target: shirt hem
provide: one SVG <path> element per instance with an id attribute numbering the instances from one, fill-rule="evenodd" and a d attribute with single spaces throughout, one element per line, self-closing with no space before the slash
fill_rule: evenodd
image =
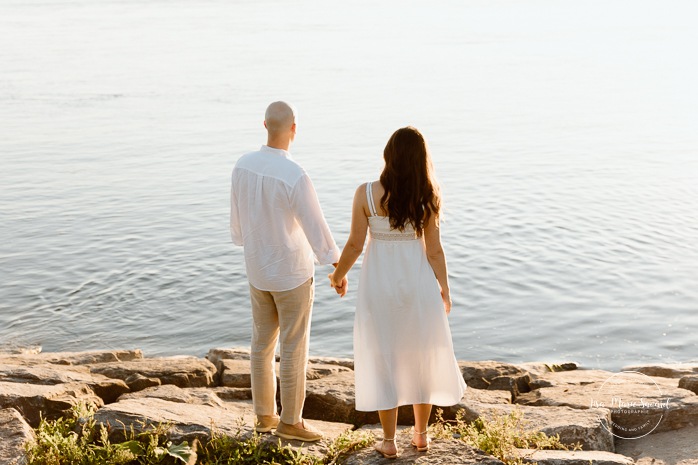
<path id="1" fill-rule="evenodd" d="M 298 288 L 304 284 L 310 279 L 314 277 L 314 273 L 305 278 L 297 284 L 290 286 L 292 287 L 274 288 L 275 289 L 265 288 L 269 286 L 259 287 L 253 283 L 248 279 L 249 284 L 256 289 L 261 291 L 270 292 L 280 292 L 289 291 Z M 274 287 L 276 286 L 271 286 Z"/>

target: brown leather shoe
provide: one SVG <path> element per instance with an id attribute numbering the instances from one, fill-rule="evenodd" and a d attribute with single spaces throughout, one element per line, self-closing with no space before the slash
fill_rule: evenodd
<path id="1" fill-rule="evenodd" d="M 323 433 L 315 429 L 303 420 L 301 420 L 303 428 L 299 428 L 280 421 L 273 435 L 286 439 L 293 440 L 298 440 L 306 442 L 315 442 L 320 440 L 324 437 Z"/>
<path id="2" fill-rule="evenodd" d="M 258 415 L 255 425 L 255 431 L 259 433 L 265 433 L 270 431 L 278 426 L 280 420 L 280 416 L 274 416 Z"/>

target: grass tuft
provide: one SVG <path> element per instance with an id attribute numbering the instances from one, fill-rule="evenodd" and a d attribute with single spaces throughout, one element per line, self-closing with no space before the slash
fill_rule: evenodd
<path id="1" fill-rule="evenodd" d="M 67 417 L 49 421 L 42 419 L 36 431 L 36 441 L 27 445 L 28 465 L 183 465 L 243 465 L 247 464 L 278 465 L 339 465 L 350 453 L 370 446 L 374 440 L 373 433 L 362 431 L 347 431 L 327 446 L 327 452 L 323 458 L 303 453 L 302 449 L 267 440 L 258 432 L 249 433 L 241 419 L 236 432 L 231 435 L 221 435 L 214 430 L 211 439 L 201 446 L 196 442 L 190 446 L 185 442 L 174 444 L 168 439 L 169 425 L 140 425 L 144 431 L 138 433 L 133 426 L 126 428 L 125 441 L 116 443 L 110 441 L 108 428 L 94 421 L 94 409 L 78 405 Z M 443 420 L 443 413 L 439 408 L 436 422 L 428 428 L 433 438 L 462 441 L 500 459 L 508 465 L 523 465 L 516 449 L 581 449 L 581 445 L 568 446 L 560 442 L 559 436 L 548 436 L 541 432 L 526 431 L 526 424 L 519 410 L 489 419 L 480 418 L 471 423 L 464 422 L 462 409 L 453 421 Z"/>
<path id="2" fill-rule="evenodd" d="M 102 465 L 106 464 L 121 465 L 151 464 L 174 465 L 193 465 L 197 462 L 196 444 L 189 446 L 186 441 L 175 445 L 167 439 L 168 425 L 159 425 L 148 428 L 145 432 L 136 433 L 132 427 L 126 435 L 126 441 L 119 443 L 111 443 L 108 430 L 104 425 L 97 425 L 94 419 L 94 410 L 84 405 L 80 405 L 73 408 L 67 417 L 49 421 L 42 418 L 36 432 L 36 441 L 27 444 L 27 465 Z"/>
<path id="3" fill-rule="evenodd" d="M 455 420 L 450 421 L 444 420 L 442 409 L 437 409 L 437 422 L 430 426 L 430 431 L 434 437 L 446 439 L 458 439 L 499 459 L 508 465 L 523 465 L 522 459 L 516 449 L 581 450 L 581 444 L 568 445 L 561 443 L 559 435 L 549 436 L 542 432 L 526 430 L 527 423 L 523 418 L 522 412 L 517 409 L 506 415 L 494 416 L 489 419 L 480 417 L 471 423 L 465 422 L 463 418 L 464 414 L 463 410 L 458 411 Z"/>

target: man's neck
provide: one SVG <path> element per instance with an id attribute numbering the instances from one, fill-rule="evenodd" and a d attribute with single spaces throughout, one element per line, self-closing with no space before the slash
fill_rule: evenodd
<path id="1" fill-rule="evenodd" d="M 290 145 L 290 141 L 288 140 L 273 140 L 269 139 L 266 144 L 268 147 L 282 150 L 289 151 Z"/>

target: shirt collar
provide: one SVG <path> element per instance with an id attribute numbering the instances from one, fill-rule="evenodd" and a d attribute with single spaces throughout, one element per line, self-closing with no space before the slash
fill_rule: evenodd
<path id="1" fill-rule="evenodd" d="M 282 149 L 273 148 L 266 145 L 262 145 L 260 151 L 264 152 L 268 152 L 288 158 L 291 158 L 291 154 L 287 151 Z"/>

